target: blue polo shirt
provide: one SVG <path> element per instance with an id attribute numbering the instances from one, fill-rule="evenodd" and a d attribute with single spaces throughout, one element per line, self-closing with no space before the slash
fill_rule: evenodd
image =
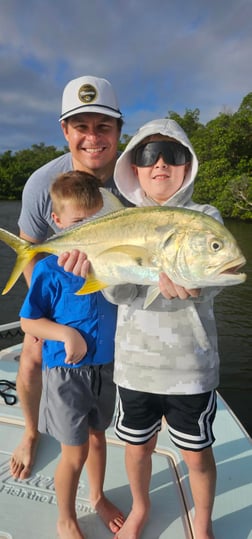
<path id="1" fill-rule="evenodd" d="M 43 367 L 52 368 L 58 366 L 63 366 L 69 368 L 77 368 L 83 365 L 93 365 L 111 363 L 114 358 L 114 336 L 116 327 L 117 307 L 107 301 L 100 292 L 79 296 L 74 294 L 84 285 L 84 279 L 67 272 L 57 264 L 57 258 L 54 254 L 38 262 L 33 271 L 31 285 L 25 299 L 20 312 L 20 317 L 35 319 L 45 317 L 58 323 L 74 327 L 82 334 L 87 343 L 87 353 L 83 359 L 75 365 L 65 364 L 64 360 L 66 355 L 63 343 L 59 341 L 43 340 Z"/>

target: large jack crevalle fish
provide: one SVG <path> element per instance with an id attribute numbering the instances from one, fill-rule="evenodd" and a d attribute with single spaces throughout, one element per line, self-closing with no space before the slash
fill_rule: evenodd
<path id="1" fill-rule="evenodd" d="M 27 265 L 37 253 L 49 253 L 57 255 L 73 249 L 77 249 L 86 253 L 91 263 L 91 269 L 83 286 L 77 293 L 86 294 L 95 292 L 112 285 L 127 283 L 150 285 L 145 306 L 149 305 L 159 294 L 158 282 L 160 271 L 165 272 L 172 281 L 186 288 L 198 288 L 212 286 L 227 286 L 245 282 L 246 274 L 238 272 L 246 261 L 234 238 L 224 225 L 208 215 L 189 209 L 156 206 L 141 208 L 126 208 L 67 230 L 51 237 L 41 244 L 31 244 L 0 228 L 0 239 L 17 252 L 16 264 L 2 293 L 6 294 L 13 286 Z"/>

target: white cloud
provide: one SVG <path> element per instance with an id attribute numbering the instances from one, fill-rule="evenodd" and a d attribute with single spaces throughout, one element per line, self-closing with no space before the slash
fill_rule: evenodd
<path id="1" fill-rule="evenodd" d="M 193 0 L 173 2 L 169 0 L 149 0 L 138 2 L 134 0 L 95 0 L 88 2 L 81 0 L 47 0 L 38 4 L 36 0 L 26 0 L 25 5 L 16 0 L 3 0 L 1 7 L 0 30 L 0 49 L 1 71 L 0 104 L 1 119 L 0 130 L 0 152 L 17 149 L 41 142 L 63 146 L 65 142 L 62 136 L 58 122 L 63 88 L 70 79 L 87 73 L 108 78 L 115 88 L 125 119 L 124 133 L 132 134 L 139 125 L 155 117 L 165 116 L 171 109 L 183 115 L 185 109 L 200 109 L 200 121 L 205 122 L 215 117 L 225 107 L 233 111 L 238 108 L 244 96 L 252 90 L 252 79 L 250 66 L 252 45 L 251 26 L 252 7 L 251 0 Z"/>

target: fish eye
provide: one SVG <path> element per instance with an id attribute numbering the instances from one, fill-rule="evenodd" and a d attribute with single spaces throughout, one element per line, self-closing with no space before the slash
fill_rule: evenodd
<path id="1" fill-rule="evenodd" d="M 212 251 L 217 252 L 223 248 L 223 246 L 224 246 L 222 241 L 220 240 L 215 239 L 211 241 L 210 246 Z"/>

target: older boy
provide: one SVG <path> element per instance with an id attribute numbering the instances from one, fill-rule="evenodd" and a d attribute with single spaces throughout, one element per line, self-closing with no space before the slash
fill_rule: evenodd
<path id="1" fill-rule="evenodd" d="M 132 510 L 122 527 L 115 535 L 115 539 L 139 539 L 148 518 L 150 505 L 149 490 L 151 475 L 151 456 L 155 447 L 163 416 L 167 419 L 169 433 L 174 444 L 178 446 L 188 467 L 190 483 L 195 506 L 194 531 L 196 539 L 214 539 L 211 518 L 215 494 L 216 468 L 211 446 L 214 441 L 212 427 L 216 411 L 216 389 L 219 379 L 219 361 L 216 328 L 213 310 L 213 299 L 220 289 L 188 290 L 170 281 L 166 275 L 160 274 L 160 289 L 162 293 L 147 309 L 143 308 L 147 290 L 140 286 L 114 287 L 104 292 L 107 298 L 120 305 L 119 309 L 115 344 L 116 348 L 114 378 L 119 387 L 120 405 L 116 423 L 116 435 L 126 443 L 126 466 L 133 499 Z M 126 199 L 137 206 L 165 205 L 189 208 L 206 213 L 221 221 L 221 217 L 217 209 L 209 205 L 201 205 L 194 203 L 191 197 L 198 166 L 197 158 L 191 144 L 182 128 L 174 120 L 160 119 L 145 124 L 133 137 L 117 162 L 114 175 L 116 185 Z M 202 349 L 196 337 L 190 314 L 193 309 L 200 333 L 204 332 L 209 345 Z M 85 276 L 88 266 L 88 259 L 75 265 L 76 274 Z M 71 270 L 73 265 L 65 261 L 65 267 Z"/>
<path id="2" fill-rule="evenodd" d="M 214 438 L 212 426 L 216 410 L 216 389 L 219 379 L 219 361 L 216 329 L 213 311 L 213 298 L 220 289 L 188 290 L 173 284 L 173 290 L 163 274 L 161 280 L 161 290 L 168 286 L 166 294 L 172 301 L 159 296 L 148 309 L 142 310 L 147 287 L 132 287 L 130 296 L 122 300 L 124 304 L 119 307 L 116 337 L 116 354 L 114 380 L 119 386 L 120 406 L 116 423 L 116 433 L 126 444 L 126 464 L 133 500 L 132 510 L 121 529 L 115 535 L 115 539 L 139 539 L 148 516 L 150 503 L 149 496 L 149 487 L 151 475 L 151 456 L 156 444 L 158 431 L 161 427 L 162 415 L 166 418 L 171 439 L 180 449 L 188 467 L 190 483 L 195 506 L 194 529 L 196 539 L 214 539 L 211 517 L 215 494 L 216 470 L 212 449 Z M 197 159 L 191 144 L 183 130 L 176 122 L 166 119 L 160 119 L 146 124 L 135 134 L 115 166 L 115 181 L 121 193 L 130 201 L 138 206 L 159 205 L 183 207 L 201 211 L 221 220 L 219 212 L 212 206 L 195 204 L 192 199 L 193 187 L 198 165 Z M 196 339 L 189 314 L 192 308 L 195 312 L 200 330 L 206 334 L 208 345 L 203 351 Z M 119 303 L 120 288 L 116 287 L 110 291 L 110 298 Z"/>

